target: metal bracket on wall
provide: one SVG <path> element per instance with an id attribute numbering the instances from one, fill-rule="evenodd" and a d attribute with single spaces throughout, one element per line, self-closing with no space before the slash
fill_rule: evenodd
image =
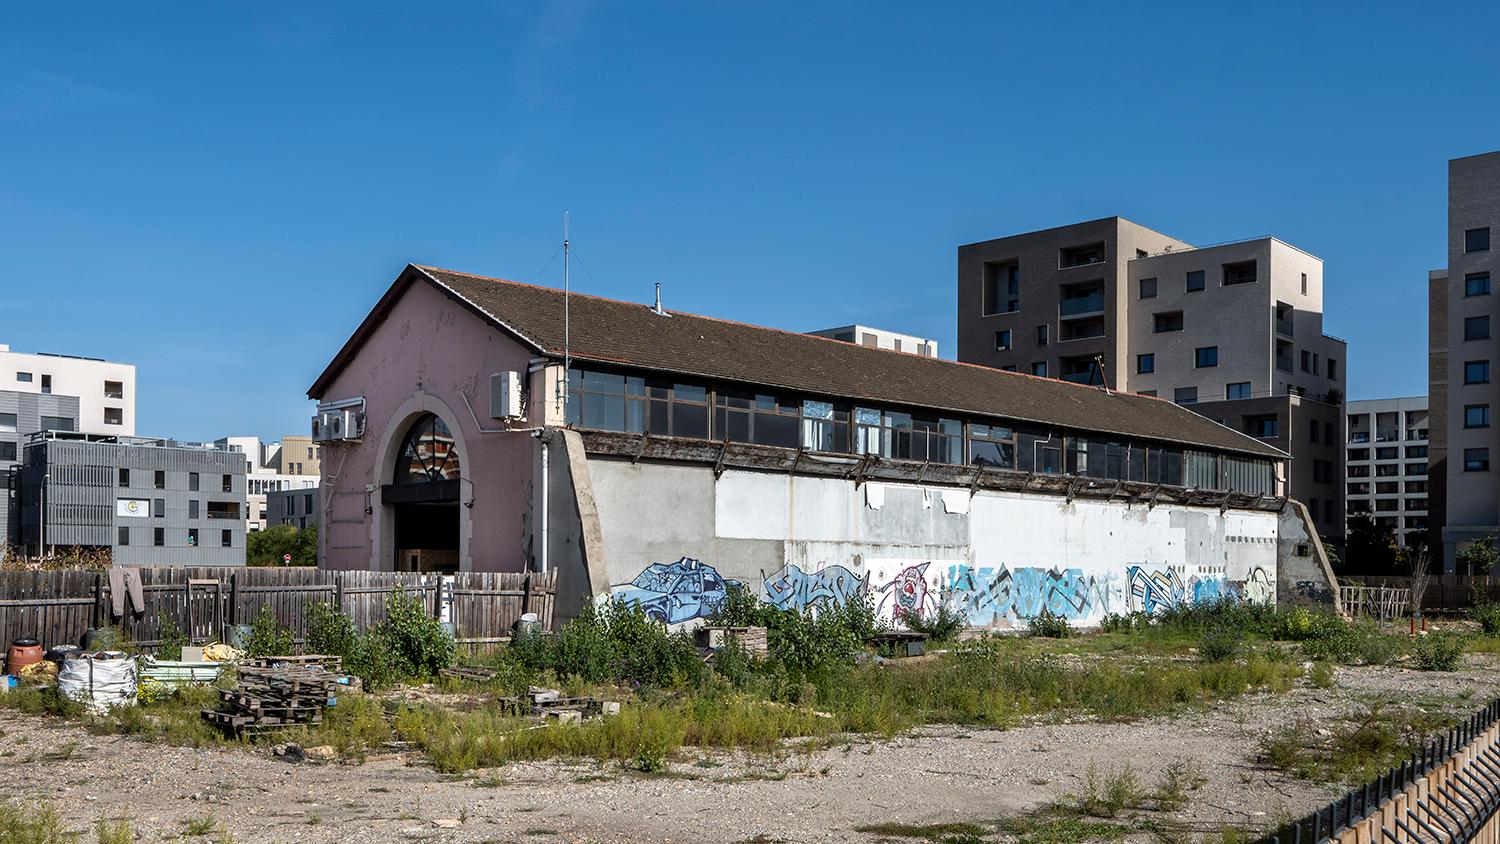
<path id="1" fill-rule="evenodd" d="M 1117 479 L 1109 495 L 1106 500 L 1109 501 L 1113 501 L 1122 488 L 1122 480 Z"/>
<path id="2" fill-rule="evenodd" d="M 721 443 L 720 450 L 713 469 L 714 476 L 716 480 L 720 478 L 725 470 L 724 461 L 725 456 L 729 442 L 727 438 Z"/>
<path id="3" fill-rule="evenodd" d="M 923 482 L 926 473 L 930 464 L 930 460 L 924 460 L 915 483 L 919 485 Z"/>
<path id="4" fill-rule="evenodd" d="M 1157 484 L 1152 493 L 1151 497 L 1147 503 L 1148 509 L 1154 509 L 1161 491 L 1161 485 Z"/>
<path id="5" fill-rule="evenodd" d="M 643 432 L 639 447 L 636 451 L 631 460 L 632 465 L 637 464 L 646 450 L 651 437 L 650 432 Z"/>
<path id="6" fill-rule="evenodd" d="M 984 470 L 984 465 L 976 465 L 974 478 L 972 480 L 969 487 L 969 492 L 971 500 L 976 495 L 978 486 L 982 478 Z"/>
<path id="7" fill-rule="evenodd" d="M 1072 479 L 1068 481 L 1065 493 L 1065 500 L 1071 503 L 1076 496 L 1078 479 Z"/>
<path id="8" fill-rule="evenodd" d="M 862 458 L 860 462 L 854 471 L 854 479 L 856 490 L 865 482 L 865 473 L 873 456 L 867 453 Z"/>

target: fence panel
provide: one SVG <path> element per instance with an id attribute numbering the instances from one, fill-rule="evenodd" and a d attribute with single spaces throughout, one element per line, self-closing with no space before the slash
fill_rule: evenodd
<path id="1" fill-rule="evenodd" d="M 556 571 L 544 573 L 499 573 L 477 572 L 455 574 L 451 590 L 452 604 L 451 619 L 455 627 L 455 642 L 473 651 L 488 650 L 498 643 L 508 641 L 516 624 L 525 613 L 536 613 L 540 619 L 550 620 L 556 589 Z"/>
<path id="2" fill-rule="evenodd" d="M 434 616 L 438 615 L 438 581 L 436 577 L 422 574 L 361 571 L 339 571 L 341 578 L 341 603 L 343 611 L 352 618 L 357 629 L 367 630 L 379 625 L 386 619 L 385 606 L 386 596 L 397 586 L 422 598 L 428 613 Z"/>
<path id="3" fill-rule="evenodd" d="M 77 644 L 86 630 L 96 625 L 96 603 L 102 575 L 92 571 L 38 572 L 13 571 L 0 573 L 0 652 L 17 638 L 34 638 L 48 646 L 60 644 Z"/>
<path id="4" fill-rule="evenodd" d="M 251 624 L 263 610 L 270 609 L 280 625 L 291 630 L 294 642 L 300 645 L 306 640 L 309 609 L 313 603 L 338 603 L 338 572 L 294 567 L 285 568 L 255 567 L 236 571 L 233 578 L 231 624 Z"/>

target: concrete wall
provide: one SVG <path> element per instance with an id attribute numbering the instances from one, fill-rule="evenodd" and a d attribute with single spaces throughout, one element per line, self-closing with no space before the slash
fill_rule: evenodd
<path id="1" fill-rule="evenodd" d="M 457 440 L 462 476 L 459 517 L 461 571 L 524 571 L 530 556 L 525 513 L 529 510 L 535 448 L 533 438 L 521 432 L 485 433 L 503 427 L 502 421 L 487 418 L 490 373 L 528 370 L 529 351 L 427 283 L 415 283 L 319 400 L 365 399 L 366 429 L 361 442 L 324 445 L 322 457 L 324 510 L 319 537 L 321 566 L 339 569 L 392 570 L 395 564 L 395 510 L 381 501 L 381 486 L 390 483 L 401 442 L 414 420 L 427 411 L 441 417 Z M 465 397 L 480 415 L 478 424 L 466 405 Z M 532 412 L 540 414 L 542 402 L 532 401 Z"/>
<path id="2" fill-rule="evenodd" d="M 1011 630 L 1045 607 L 1080 625 L 1096 623 L 1108 612 L 1159 612 L 1176 603 L 1229 595 L 1275 600 L 1279 529 L 1277 513 L 1099 502 L 1035 495 L 876 483 L 730 470 L 716 480 L 710 468 L 591 457 L 586 466 L 603 549 L 602 571 L 612 594 L 627 596 L 674 624 L 706 615 L 722 589 L 720 579 L 740 581 L 779 606 L 798 608 L 867 591 L 884 616 L 898 620 L 907 612 L 931 613 L 942 600 L 966 611 L 973 626 Z"/>

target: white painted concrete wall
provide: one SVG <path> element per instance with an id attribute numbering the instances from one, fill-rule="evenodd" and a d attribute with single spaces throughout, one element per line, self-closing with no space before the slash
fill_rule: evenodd
<path id="1" fill-rule="evenodd" d="M 867 591 L 883 615 L 898 622 L 907 612 L 931 613 L 942 601 L 967 612 L 972 626 L 1006 629 L 1021 626 L 1044 607 L 1079 625 L 1095 624 L 1108 613 L 1159 612 L 1180 602 L 1232 596 L 1260 601 L 1275 600 L 1279 517 L 1273 513 L 1086 501 L 1043 496 L 897 484 L 871 483 L 728 470 L 716 481 L 709 468 L 590 459 L 588 463 L 611 589 L 675 624 L 708 614 L 720 580 L 737 580 L 784 607 L 805 607 Z"/>

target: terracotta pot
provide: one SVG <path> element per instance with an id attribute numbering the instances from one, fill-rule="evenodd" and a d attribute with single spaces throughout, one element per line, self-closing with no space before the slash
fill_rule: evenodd
<path id="1" fill-rule="evenodd" d="M 15 639 L 9 649 L 5 665 L 7 674 L 18 675 L 23 667 L 42 661 L 43 652 L 40 643 L 31 639 Z"/>

